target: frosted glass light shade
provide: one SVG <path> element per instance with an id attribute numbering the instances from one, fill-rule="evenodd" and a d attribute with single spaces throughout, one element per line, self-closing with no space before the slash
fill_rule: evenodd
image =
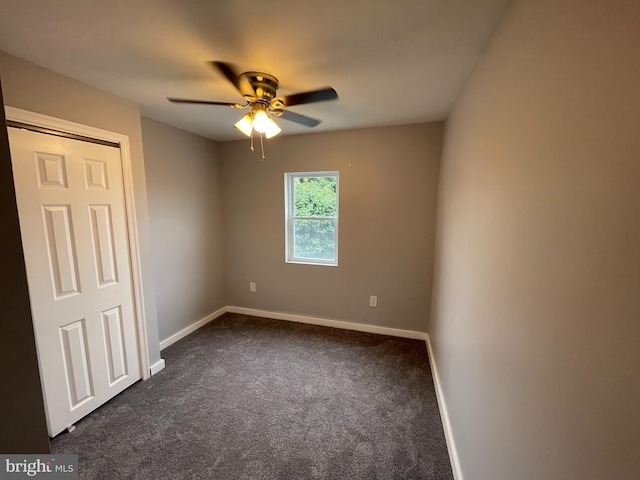
<path id="1" fill-rule="evenodd" d="M 257 132 L 266 133 L 269 128 L 270 119 L 266 112 L 262 110 L 258 110 L 254 115 L 253 126 Z"/>
<path id="2" fill-rule="evenodd" d="M 258 112 L 246 114 L 239 122 L 235 123 L 235 127 L 241 131 L 246 135 L 250 137 L 253 130 L 265 134 L 265 138 L 272 138 L 281 132 L 281 130 L 273 120 L 266 112 L 259 110 Z"/>
<path id="3" fill-rule="evenodd" d="M 252 119 L 251 114 L 246 114 L 241 120 L 236 123 L 235 124 L 236 129 L 237 128 L 243 133 L 248 136 L 250 136 L 253 127 L 253 123 Z"/>
<path id="4" fill-rule="evenodd" d="M 275 136 L 281 132 L 281 130 L 278 126 L 273 120 L 273 119 L 269 118 L 269 125 L 265 133 L 265 135 L 267 139 L 271 138 Z"/>

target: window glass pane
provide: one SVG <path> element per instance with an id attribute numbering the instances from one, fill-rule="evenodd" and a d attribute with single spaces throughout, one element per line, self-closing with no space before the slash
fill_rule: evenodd
<path id="1" fill-rule="evenodd" d="M 294 237 L 293 241 L 294 253 L 294 257 L 299 258 L 329 260 L 335 260 L 335 224 L 333 220 L 294 220 Z"/>
<path id="2" fill-rule="evenodd" d="M 294 216 L 311 217 L 315 216 L 324 217 L 332 217 L 336 216 L 336 177 L 296 177 L 294 180 Z"/>

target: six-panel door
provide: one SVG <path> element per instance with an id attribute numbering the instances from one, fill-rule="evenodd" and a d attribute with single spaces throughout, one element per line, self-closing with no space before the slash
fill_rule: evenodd
<path id="1" fill-rule="evenodd" d="M 50 436 L 54 436 L 141 378 L 140 365 L 134 313 L 120 152 L 117 148 L 13 128 L 9 128 L 10 145 L 38 354 Z"/>

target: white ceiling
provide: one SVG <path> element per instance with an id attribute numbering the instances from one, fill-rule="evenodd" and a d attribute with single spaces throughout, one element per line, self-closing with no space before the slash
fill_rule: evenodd
<path id="1" fill-rule="evenodd" d="M 166 96 L 236 102 L 242 99 L 232 85 L 206 63 L 213 59 L 235 64 L 240 71 L 257 70 L 273 74 L 280 80 L 280 96 L 332 85 L 337 90 L 340 100 L 292 107 L 292 111 L 323 120 L 315 131 L 444 120 L 484 49 L 510 0 L 102 0 L 5 0 L 0 3 L 0 49 L 139 104 L 144 115 L 215 140 L 230 140 L 244 137 L 233 126 L 243 112 L 220 106 L 201 106 L 170 104 Z M 310 131 L 307 127 L 283 120 L 277 120 L 285 135 Z"/>

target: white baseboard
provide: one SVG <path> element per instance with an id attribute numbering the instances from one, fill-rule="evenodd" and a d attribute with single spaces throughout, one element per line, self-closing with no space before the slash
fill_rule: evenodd
<path id="1" fill-rule="evenodd" d="M 227 307 L 224 307 L 216 311 L 197 321 L 176 333 L 165 339 L 160 342 L 160 350 L 164 349 L 176 342 L 220 316 L 227 312 Z"/>
<path id="2" fill-rule="evenodd" d="M 442 388 L 435 358 L 432 348 L 429 335 L 425 334 L 425 339 L 428 351 L 429 360 L 431 368 L 440 413 L 451 463 L 453 474 L 455 480 L 463 480 L 463 477 L 459 462 L 458 454 L 453 435 L 447 407 Z"/>
<path id="3" fill-rule="evenodd" d="M 276 319 L 336 328 L 386 335 L 407 338 L 424 340 L 426 333 L 422 332 L 385 327 L 327 319 L 316 317 L 267 311 L 233 306 L 228 306 L 227 311 L 231 313 L 235 313 L 267 318 Z"/>
<path id="4" fill-rule="evenodd" d="M 165 361 L 164 359 L 160 359 L 160 360 L 150 367 L 150 375 L 152 376 L 158 373 L 165 368 Z"/>

